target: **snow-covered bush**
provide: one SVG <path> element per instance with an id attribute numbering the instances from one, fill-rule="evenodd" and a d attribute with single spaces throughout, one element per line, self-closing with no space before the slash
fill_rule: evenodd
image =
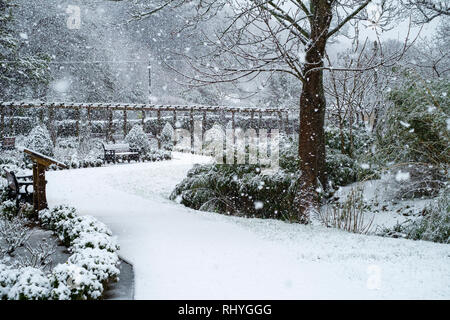
<path id="1" fill-rule="evenodd" d="M 112 253 L 116 252 L 119 248 L 115 239 L 108 235 L 103 233 L 98 233 L 82 232 L 72 243 L 71 250 L 76 251 L 82 249 L 86 249 L 88 248 L 105 250 Z"/>
<path id="2" fill-rule="evenodd" d="M 19 210 L 19 216 L 29 219 L 35 218 L 35 213 L 33 205 L 27 202 L 23 203 L 20 203 Z"/>
<path id="3" fill-rule="evenodd" d="M 7 295 L 8 299 L 13 300 L 48 300 L 50 295 L 51 288 L 50 279 L 46 276 L 42 270 L 30 267 L 21 268 L 16 278 Z"/>
<path id="4" fill-rule="evenodd" d="M 63 264 L 59 264 L 54 268 L 50 277 L 52 286 L 52 289 L 50 295 L 51 299 L 58 300 L 76 300 L 97 299 L 101 297 L 103 290 L 103 286 L 94 273 L 77 264 L 67 263 Z"/>
<path id="5" fill-rule="evenodd" d="M 319 221 L 326 227 L 331 227 L 355 233 L 366 234 L 370 232 L 374 218 L 368 219 L 365 214 L 368 210 L 368 207 L 363 198 L 363 188 L 352 188 L 346 198 L 343 202 L 331 203 L 321 208 L 318 214 Z"/>
<path id="6" fill-rule="evenodd" d="M 128 133 L 126 137 L 125 136 L 125 141 L 129 144 L 131 148 L 139 150 L 141 154 L 145 154 L 150 151 L 150 142 L 148 137 L 144 131 L 141 125 L 136 124 L 133 127 Z"/>
<path id="7" fill-rule="evenodd" d="M 155 149 L 157 150 L 152 150 L 152 151 L 142 155 L 141 158 L 144 161 L 159 161 L 168 160 L 172 159 L 172 154 L 170 151 L 164 150 L 159 150 Z"/>
<path id="8" fill-rule="evenodd" d="M 54 231 L 59 238 L 68 246 L 72 254 L 66 263 L 57 265 L 50 273 L 44 273 L 40 269 L 30 267 L 15 269 L 0 264 L 0 296 L 4 299 L 97 299 L 101 297 L 105 286 L 108 282 L 117 280 L 119 273 L 117 266 L 119 259 L 117 252 L 119 248 L 116 242 L 111 236 L 111 232 L 104 224 L 89 216 L 78 216 L 75 209 L 67 206 L 61 206 L 40 211 L 38 217 L 42 225 Z"/>
<path id="9" fill-rule="evenodd" d="M 89 233 L 94 234 L 103 234 L 111 237 L 111 232 L 107 226 L 100 222 L 92 216 L 78 216 L 71 219 L 64 220 L 56 223 L 56 229 L 61 240 L 67 245 L 71 245 L 74 240 L 80 237 L 81 234 L 85 234 Z"/>
<path id="10" fill-rule="evenodd" d="M 410 77 L 401 86 L 390 93 L 392 104 L 388 109 L 384 119 L 380 124 L 380 134 L 377 142 L 378 154 L 388 161 L 401 162 L 414 162 L 432 164 L 450 164 L 449 143 L 449 136 L 450 100 L 450 81 L 443 79 L 424 82 L 420 79 Z"/>
<path id="11" fill-rule="evenodd" d="M 5 200 L 7 201 L 3 201 L 0 205 L 0 214 L 7 219 L 11 220 L 12 219 L 17 216 L 18 212 L 18 209 L 16 205 L 16 202 L 12 200 Z"/>
<path id="12" fill-rule="evenodd" d="M 203 165 L 195 167 L 188 172 L 187 176 L 181 183 L 177 185 L 170 198 L 192 208 L 228 214 L 267 218 L 274 218 L 293 221 L 296 215 L 292 212 L 292 203 L 296 188 L 295 184 L 297 177 L 295 173 L 291 173 L 281 170 L 272 175 L 263 174 L 257 165 L 240 165 L 236 166 L 224 165 Z"/>
<path id="13" fill-rule="evenodd" d="M 119 261 L 117 254 L 110 252 L 106 250 L 95 248 L 82 248 L 80 249 L 75 249 L 74 254 L 70 256 L 68 262 L 82 267 L 87 270 L 91 271 L 95 275 L 99 281 L 103 283 L 109 280 L 115 280 L 118 276 L 120 272 L 116 266 Z"/>
<path id="14" fill-rule="evenodd" d="M 408 175 L 408 179 L 400 179 L 398 186 L 397 198 L 412 198 L 428 196 L 436 196 L 445 183 L 450 162 L 449 141 L 450 98 L 448 94 L 450 90 L 450 81 L 443 79 L 424 82 L 409 75 L 405 82 L 389 94 L 392 104 L 388 109 L 383 121 L 379 125 L 379 133 L 377 141 L 377 156 L 389 166 L 396 165 L 394 175 L 401 171 Z M 398 167 L 399 162 L 406 164 Z"/>
<path id="15" fill-rule="evenodd" d="M 47 129 L 44 125 L 39 125 L 32 129 L 27 138 L 25 142 L 25 147 L 48 156 L 54 156 L 54 147 L 49 133 Z"/>
<path id="16" fill-rule="evenodd" d="M 325 128 L 325 142 L 328 149 L 339 150 L 343 154 L 353 157 L 356 155 L 361 155 L 367 153 L 374 141 L 371 135 L 367 130 L 364 125 L 353 125 L 351 129 L 348 125 L 342 128 L 337 127 L 329 125 Z"/>
<path id="17" fill-rule="evenodd" d="M 0 299 L 5 300 L 9 299 L 8 298 L 8 294 L 15 283 L 16 283 L 20 273 L 20 269 L 13 268 L 7 265 L 3 264 L 0 263 Z"/>
<path id="18" fill-rule="evenodd" d="M 173 139 L 174 141 L 174 130 L 170 123 L 166 121 L 166 123 L 162 130 L 160 137 L 161 146 L 163 150 L 172 151 L 174 146 Z"/>
<path id="19" fill-rule="evenodd" d="M 387 182 L 394 191 L 394 197 L 401 200 L 408 199 L 430 197 L 435 197 L 439 194 L 439 190 L 444 187 L 447 180 L 446 174 L 441 168 L 428 164 L 413 163 L 397 166 L 391 170 L 390 175 L 391 179 Z"/>
<path id="20" fill-rule="evenodd" d="M 374 178 L 378 177 L 372 168 L 371 159 L 371 153 L 370 148 L 373 143 L 373 139 L 364 126 L 360 126 L 354 125 L 351 130 L 347 127 L 341 129 L 331 126 L 325 127 L 326 153 L 326 167 L 328 179 L 332 186 L 344 186 L 354 182 L 363 180 L 367 178 Z"/>
<path id="21" fill-rule="evenodd" d="M 424 209 L 420 218 L 407 220 L 401 224 L 398 224 L 392 228 L 385 228 L 378 233 L 383 236 L 396 237 L 401 237 L 416 240 L 424 240 L 449 244 L 450 242 L 450 187 L 448 186 L 441 190 L 441 194 L 437 197 L 426 207 Z"/>
<path id="22" fill-rule="evenodd" d="M 24 244 L 29 238 L 31 234 L 28 228 L 25 227 L 25 222 L 20 217 L 15 217 L 11 219 L 0 219 L 0 235 L 3 241 L 0 247 L 0 257 L 6 254 L 10 255 L 18 248 L 24 245 Z"/>
<path id="23" fill-rule="evenodd" d="M 43 226 L 51 230 L 58 231 L 57 228 L 60 222 L 72 219 L 76 217 L 76 210 L 75 208 L 63 205 L 61 205 L 50 209 L 46 209 L 39 211 L 38 216 L 39 220 Z"/>

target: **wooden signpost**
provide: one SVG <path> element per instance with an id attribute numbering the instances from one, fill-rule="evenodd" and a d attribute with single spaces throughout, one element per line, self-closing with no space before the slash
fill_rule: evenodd
<path id="1" fill-rule="evenodd" d="M 53 164 L 59 167 L 63 168 L 67 168 L 66 165 L 56 160 L 42 154 L 26 148 L 22 151 L 29 156 L 33 162 L 33 202 L 34 210 L 37 212 L 48 207 L 46 196 L 46 187 L 45 172 L 48 167 Z"/>

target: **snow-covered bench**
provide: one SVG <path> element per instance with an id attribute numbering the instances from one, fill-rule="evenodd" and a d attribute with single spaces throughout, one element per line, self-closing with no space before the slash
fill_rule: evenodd
<path id="1" fill-rule="evenodd" d="M 33 179 L 32 181 L 33 175 L 16 176 L 13 171 L 8 171 L 4 169 L 8 183 L 9 191 L 9 195 L 13 198 L 15 198 L 17 207 L 19 207 L 20 200 L 24 200 L 26 202 L 33 203 L 33 190 L 28 190 L 28 187 L 33 186 Z"/>
<path id="2" fill-rule="evenodd" d="M 103 143 L 104 155 L 104 162 L 110 163 L 111 162 L 116 163 L 119 159 L 123 161 L 125 160 L 129 162 L 132 160 L 139 161 L 140 159 L 140 152 L 136 149 L 130 148 L 129 144 L 107 144 Z"/>

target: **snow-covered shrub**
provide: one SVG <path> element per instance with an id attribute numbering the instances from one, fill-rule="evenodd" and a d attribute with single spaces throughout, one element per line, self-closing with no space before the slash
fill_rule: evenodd
<path id="1" fill-rule="evenodd" d="M 148 152 L 141 157 L 143 161 L 153 161 L 151 162 L 158 161 L 168 160 L 172 159 L 172 154 L 170 151 L 164 150 L 156 150 L 158 149 Z"/>
<path id="2" fill-rule="evenodd" d="M 91 271 L 97 278 L 101 282 L 103 283 L 109 280 L 115 280 L 118 276 L 120 272 L 116 266 L 119 261 L 117 254 L 100 249 L 96 248 L 85 248 L 81 249 L 76 249 L 74 254 L 69 257 L 69 262 L 82 267 L 87 270 Z"/>
<path id="3" fill-rule="evenodd" d="M 81 234 L 86 233 L 103 234 L 111 236 L 111 232 L 109 228 L 104 224 L 100 222 L 92 216 L 78 216 L 74 218 L 61 221 L 56 224 L 56 229 L 59 233 L 60 240 L 64 242 L 67 245 L 71 245 L 74 240 L 80 237 Z"/>
<path id="4" fill-rule="evenodd" d="M 0 154 L 0 165 L 3 167 L 24 168 L 24 165 L 22 160 L 24 156 L 23 152 L 19 150 L 15 149 L 16 150 L 2 150 Z M 3 175 L 3 172 L 0 173 L 1 174 Z"/>
<path id="5" fill-rule="evenodd" d="M 25 142 L 25 147 L 48 156 L 54 156 L 54 147 L 50 135 L 48 131 L 44 125 L 39 125 L 32 129 L 27 138 Z"/>
<path id="6" fill-rule="evenodd" d="M 363 188 L 352 188 L 346 198 L 343 202 L 331 203 L 321 208 L 321 209 L 318 213 L 318 218 L 323 225 L 327 227 L 331 227 L 350 232 L 365 234 L 370 232 L 374 217 L 370 219 L 366 218 L 365 213 L 368 212 L 368 207 L 363 198 Z"/>
<path id="7" fill-rule="evenodd" d="M 39 211 L 38 216 L 39 220 L 43 226 L 51 230 L 58 231 L 57 228 L 60 222 L 67 220 L 72 219 L 76 217 L 76 210 L 75 208 L 63 205 L 61 205 L 50 209 L 46 209 Z"/>
<path id="8" fill-rule="evenodd" d="M 371 135 L 367 130 L 364 125 L 361 124 L 357 125 L 353 125 L 351 128 L 347 125 L 341 129 L 337 127 L 329 125 L 325 128 L 325 141 L 327 149 L 332 150 L 337 150 L 341 153 L 353 158 L 356 156 L 363 155 L 369 152 L 370 148 L 374 141 Z"/>
<path id="9" fill-rule="evenodd" d="M 133 127 L 128 133 L 126 137 L 125 136 L 125 141 L 129 144 L 131 148 L 139 150 L 141 154 L 145 154 L 150 151 L 150 142 L 148 137 L 144 131 L 141 125 L 136 124 Z"/>
<path id="10" fill-rule="evenodd" d="M 450 242 L 450 188 L 447 186 L 446 188 L 442 189 L 441 194 L 437 197 L 426 207 L 424 209 L 420 218 L 407 220 L 401 224 L 398 224 L 392 228 L 386 228 L 380 231 L 379 235 L 393 237 L 401 237 L 416 240 L 424 240 L 449 244 Z"/>
<path id="11" fill-rule="evenodd" d="M 68 263 L 57 265 L 53 270 L 50 278 L 51 280 L 52 288 L 50 296 L 55 300 L 76 300 L 97 299 L 101 297 L 103 290 L 103 285 L 97 278 L 94 273 L 76 264 Z"/>
<path id="12" fill-rule="evenodd" d="M 105 250 L 112 253 L 116 252 L 119 248 L 115 239 L 108 235 L 103 233 L 97 233 L 81 232 L 78 237 L 72 243 L 71 249 L 75 251 L 82 249 L 86 249 L 88 248 Z"/>
<path id="13" fill-rule="evenodd" d="M 292 211 L 292 203 L 296 188 L 295 184 L 297 177 L 295 173 L 291 173 L 281 170 L 271 175 L 263 174 L 257 165 L 240 165 L 236 166 L 226 165 L 203 165 L 195 167 L 189 171 L 187 176 L 181 183 L 177 185 L 170 198 L 192 208 L 228 214 L 241 215 L 264 218 L 275 218 L 287 220 L 295 220 L 295 215 Z"/>
<path id="14" fill-rule="evenodd" d="M 349 156 L 333 150 L 333 151 L 326 153 L 326 165 L 327 175 L 329 182 L 333 185 L 340 186 L 344 186 L 352 183 L 356 181 L 358 175 L 357 166 L 355 160 L 349 157 Z"/>
<path id="15" fill-rule="evenodd" d="M 56 251 L 56 244 L 47 242 L 41 242 L 36 246 L 32 246 L 28 243 L 25 244 L 25 248 L 27 252 L 27 254 L 23 256 L 18 258 L 18 265 L 22 267 L 30 267 L 37 268 L 44 271 L 44 270 L 51 269 L 53 265 L 53 261 L 52 256 Z"/>
<path id="16" fill-rule="evenodd" d="M 117 252 L 119 248 L 115 240 L 111 236 L 111 231 L 102 223 L 90 216 L 78 216 L 75 209 L 67 206 L 60 206 L 55 208 L 43 210 L 38 213 L 38 217 L 42 225 L 54 231 L 59 238 L 68 246 L 72 254 L 66 263 L 57 265 L 50 273 L 44 274 L 39 268 L 29 267 L 14 269 L 0 264 L 0 298 L 5 299 L 57 299 L 61 300 L 70 299 L 97 299 L 101 297 L 105 286 L 108 282 L 117 280 L 119 273 L 117 266 L 119 262 Z M 39 258 L 45 259 L 46 253 L 42 255 L 38 252 Z"/>
<path id="17" fill-rule="evenodd" d="M 19 269 L 13 268 L 7 265 L 3 264 L 0 263 L 0 299 L 5 300 L 9 299 L 8 298 L 8 294 L 13 286 L 15 284 L 20 273 Z"/>
<path id="18" fill-rule="evenodd" d="M 300 160 L 298 154 L 298 141 L 292 139 L 284 135 L 280 135 L 279 161 L 280 167 L 290 172 L 295 172 L 299 170 L 300 166 Z"/>
<path id="19" fill-rule="evenodd" d="M 21 269 L 8 293 L 8 299 L 13 300 L 48 300 L 50 295 L 51 288 L 50 279 L 44 274 L 42 270 L 35 268 L 29 267 L 21 268 Z"/>
<path id="20" fill-rule="evenodd" d="M 174 130 L 170 123 L 166 121 L 166 123 L 162 130 L 160 137 L 161 146 L 163 150 L 172 151 L 174 146 L 173 139 L 174 141 Z"/>
<path id="21" fill-rule="evenodd" d="M 10 255 L 18 248 L 24 245 L 24 244 L 29 238 L 31 234 L 28 228 L 26 228 L 23 219 L 16 217 L 10 219 L 0 219 L 0 235 L 3 241 L 0 247 L 0 257 L 6 254 Z"/>
<path id="22" fill-rule="evenodd" d="M 388 108 L 383 121 L 379 125 L 379 133 L 377 143 L 377 153 L 380 159 L 388 164 L 405 163 L 410 165 L 404 166 L 401 170 L 409 173 L 409 179 L 404 181 L 400 184 L 399 197 L 406 198 L 429 196 L 435 196 L 443 186 L 446 179 L 445 172 L 448 172 L 448 164 L 450 163 L 449 142 L 450 96 L 447 95 L 450 90 L 450 83 L 445 79 L 440 79 L 424 82 L 409 75 L 404 83 L 392 91 L 389 98 L 393 104 Z"/>
<path id="23" fill-rule="evenodd" d="M 29 203 L 21 203 L 19 209 L 19 215 L 25 218 L 30 219 L 35 218 L 35 213 L 33 205 Z"/>
<path id="24" fill-rule="evenodd" d="M 326 153 L 326 170 L 328 179 L 332 186 L 344 186 L 354 182 L 363 180 L 367 178 L 374 178 L 379 177 L 372 168 L 371 161 L 371 153 L 370 148 L 373 143 L 373 139 L 364 126 L 360 126 L 354 125 L 351 130 L 347 127 L 341 129 L 331 126 L 325 127 Z"/>
<path id="25" fill-rule="evenodd" d="M 0 205 L 0 214 L 7 219 L 11 220 L 12 219 L 17 216 L 18 212 L 18 209 L 16 205 L 16 202 L 12 200 L 5 200 L 7 201 L 3 201 Z"/>
<path id="26" fill-rule="evenodd" d="M 435 197 L 439 194 L 439 190 L 444 187 L 447 180 L 447 176 L 441 168 L 428 164 L 430 165 L 416 163 L 397 166 L 391 170 L 390 177 L 388 183 L 394 191 L 394 197 L 401 200 L 408 199 L 428 197 Z"/>

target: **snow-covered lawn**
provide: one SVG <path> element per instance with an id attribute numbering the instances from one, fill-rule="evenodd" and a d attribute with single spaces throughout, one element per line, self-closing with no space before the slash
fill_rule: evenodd
<path id="1" fill-rule="evenodd" d="M 317 299 L 327 298 L 344 299 L 396 298 L 420 299 L 427 298 L 450 299 L 450 246 L 428 242 L 357 235 L 316 226 L 306 226 L 271 220 L 247 219 L 195 211 L 168 200 L 169 194 L 195 162 L 207 162 L 207 158 L 185 154 L 174 154 L 174 160 L 161 162 L 116 165 L 107 167 L 48 172 L 48 205 L 67 204 L 75 206 L 81 214 L 93 215 L 108 225 L 117 236 L 121 247 L 120 255 L 134 264 L 136 275 L 136 299 Z"/>

